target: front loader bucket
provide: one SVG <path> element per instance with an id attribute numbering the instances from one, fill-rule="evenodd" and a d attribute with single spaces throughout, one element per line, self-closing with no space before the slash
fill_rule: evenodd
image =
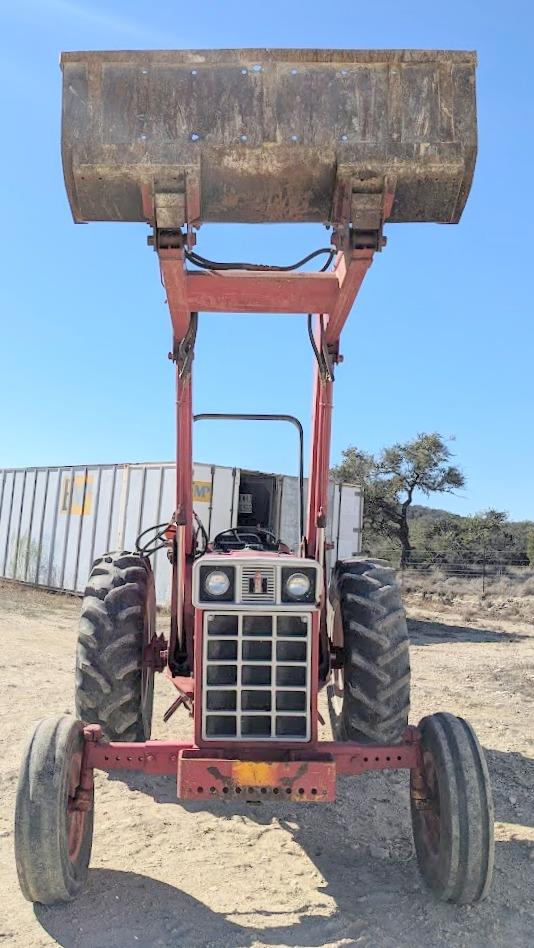
<path id="1" fill-rule="evenodd" d="M 471 185 L 476 152 L 475 53 L 458 51 L 250 50 L 204 51 L 74 52 L 62 54 L 63 84 L 62 153 L 68 196 L 75 221 L 149 221 L 168 228 L 203 222 L 317 222 L 372 227 L 376 209 L 373 199 L 388 187 L 394 198 L 389 221 L 458 222 Z"/>

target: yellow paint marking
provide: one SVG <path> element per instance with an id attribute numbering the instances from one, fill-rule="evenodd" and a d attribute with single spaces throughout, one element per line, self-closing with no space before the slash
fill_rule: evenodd
<path id="1" fill-rule="evenodd" d="M 211 482 L 197 481 L 193 481 L 193 501 L 203 503 L 211 503 L 212 499 L 212 489 Z"/>
<path id="2" fill-rule="evenodd" d="M 89 516 L 92 512 L 93 498 L 92 494 L 93 476 L 91 475 L 78 474 L 73 477 L 68 475 L 63 479 L 61 504 L 59 512 L 62 514 L 71 514 L 75 516 Z"/>
<path id="3" fill-rule="evenodd" d="M 262 762 L 235 761 L 232 766 L 232 775 L 235 782 L 242 785 L 259 786 L 270 786 L 277 783 L 276 772 L 278 765 Z"/>
<path id="4" fill-rule="evenodd" d="M 76 475 L 74 478 L 74 496 L 71 509 L 73 515 L 87 516 L 91 514 L 92 510 L 92 492 L 91 488 L 93 481 L 92 475 L 87 475 L 86 479 L 84 475 Z"/>

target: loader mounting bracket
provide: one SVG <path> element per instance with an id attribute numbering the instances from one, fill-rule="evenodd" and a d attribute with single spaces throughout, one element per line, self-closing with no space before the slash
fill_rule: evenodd
<path id="1" fill-rule="evenodd" d="M 157 252 L 163 249 L 176 249 L 181 250 L 189 245 L 188 235 L 184 233 L 179 229 L 174 229 L 153 227 L 153 233 L 147 237 L 147 245 L 151 247 Z"/>

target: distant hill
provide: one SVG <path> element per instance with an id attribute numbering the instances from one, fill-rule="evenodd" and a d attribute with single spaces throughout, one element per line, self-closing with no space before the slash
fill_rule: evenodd
<path id="1" fill-rule="evenodd" d="M 466 519 L 460 515 L 438 508 L 434 508 L 423 505 L 414 504 L 409 508 L 408 515 L 408 520 L 416 520 L 424 518 L 429 521 L 444 520 L 450 518 L 458 520 Z"/>
<path id="2" fill-rule="evenodd" d="M 511 521 L 502 516 L 500 522 L 482 530 L 476 528 L 473 518 L 444 510 L 423 505 L 414 505 L 409 508 L 408 517 L 413 554 L 413 561 L 438 562 L 474 561 L 483 557 L 492 561 L 526 566 L 532 559 L 534 521 Z M 364 551 L 394 560 L 399 548 L 391 538 L 371 532 L 364 526 Z"/>
<path id="3" fill-rule="evenodd" d="M 425 521 L 430 524 L 441 521 L 446 521 L 455 522 L 459 524 L 468 522 L 469 517 L 447 511 L 443 509 L 414 504 L 409 508 L 408 515 L 408 520 L 415 521 Z M 524 532 L 528 535 L 528 532 L 534 531 L 534 521 L 529 520 L 517 521 L 508 520 L 506 526 L 513 531 Z"/>

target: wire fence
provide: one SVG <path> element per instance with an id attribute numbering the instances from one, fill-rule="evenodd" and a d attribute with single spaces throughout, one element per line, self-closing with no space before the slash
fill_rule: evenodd
<path id="1" fill-rule="evenodd" d="M 424 585 L 429 586 L 433 583 L 446 583 L 453 590 L 455 581 L 459 590 L 468 592 L 495 593 L 501 595 L 534 595 L 534 564 L 530 565 L 527 557 L 523 554 L 507 550 L 489 549 L 472 549 L 461 554 L 443 550 L 411 550 L 407 562 L 401 563 L 399 548 L 382 549 L 375 554 L 389 562 L 399 571 L 400 580 L 403 585 Z"/>

